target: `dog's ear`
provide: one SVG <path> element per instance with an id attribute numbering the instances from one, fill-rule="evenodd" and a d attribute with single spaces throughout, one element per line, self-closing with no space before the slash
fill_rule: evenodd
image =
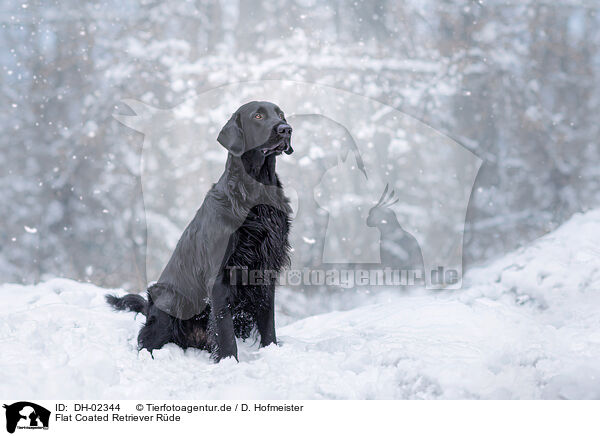
<path id="1" fill-rule="evenodd" d="M 240 114 L 236 111 L 222 128 L 218 136 L 217 141 L 223 146 L 232 154 L 235 156 L 241 156 L 245 150 L 245 141 L 240 120 Z"/>

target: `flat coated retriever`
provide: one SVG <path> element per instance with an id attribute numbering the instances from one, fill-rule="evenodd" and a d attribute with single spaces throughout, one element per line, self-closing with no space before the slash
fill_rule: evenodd
<path id="1" fill-rule="evenodd" d="M 235 337 L 247 338 L 256 326 L 262 347 L 276 342 L 274 319 L 274 297 L 276 273 L 289 264 L 289 234 L 291 209 L 275 170 L 276 158 L 283 153 L 292 154 L 291 139 L 292 130 L 280 108 L 272 103 L 253 101 L 240 107 L 222 129 L 216 140 L 229 151 L 225 170 L 219 181 L 209 190 L 202 205 L 182 235 L 169 261 L 156 284 L 148 287 L 147 300 L 137 294 L 129 294 L 120 298 L 113 295 L 106 295 L 107 302 L 117 309 L 143 313 L 147 318 L 138 335 L 139 349 L 145 348 L 151 352 L 172 341 L 183 348 L 192 347 L 209 350 L 216 361 L 232 356 L 237 359 L 237 347 Z M 248 282 L 248 272 L 262 281 Z M 242 268 L 247 274 L 238 274 Z"/>

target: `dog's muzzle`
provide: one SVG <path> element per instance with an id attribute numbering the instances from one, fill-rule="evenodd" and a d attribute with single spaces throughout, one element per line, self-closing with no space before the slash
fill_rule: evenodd
<path id="1" fill-rule="evenodd" d="M 292 127 L 289 125 L 284 123 L 280 124 L 275 128 L 279 141 L 275 142 L 273 146 L 262 150 L 265 155 L 272 154 L 278 154 L 285 153 L 289 155 L 293 153 L 293 150 L 291 146 L 291 141 Z"/>

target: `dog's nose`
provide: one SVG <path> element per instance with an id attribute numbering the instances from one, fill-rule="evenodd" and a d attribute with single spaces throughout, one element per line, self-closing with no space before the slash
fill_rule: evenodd
<path id="1" fill-rule="evenodd" d="M 290 137 L 292 132 L 292 128 L 290 125 L 286 124 L 280 124 L 277 128 L 277 133 L 281 136 L 286 137 Z"/>

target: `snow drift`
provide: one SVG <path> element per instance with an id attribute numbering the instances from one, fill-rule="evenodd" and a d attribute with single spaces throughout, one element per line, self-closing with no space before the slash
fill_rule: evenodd
<path id="1" fill-rule="evenodd" d="M 235 398 L 304 399 L 429 399 L 483 398 L 487 399 L 600 398 L 600 210 L 576 215 L 554 232 L 490 264 L 468 272 L 463 290 L 407 292 L 389 289 L 350 299 L 360 306 L 348 311 L 335 311 L 294 321 L 291 315 L 280 316 L 278 334 L 280 345 L 260 349 L 253 341 L 238 342 L 240 364 L 228 359 L 217 365 L 211 363 L 207 353 L 169 345 L 151 355 L 145 351 L 137 352 L 136 336 L 143 317 L 111 310 L 104 302 L 103 295 L 110 290 L 59 278 L 33 286 L 7 284 L 0 287 L 0 340 L 2 344 L 0 397 L 36 399 L 200 399 Z M 282 290 L 278 303 L 293 306 L 287 312 L 302 313 L 294 304 L 311 304 L 307 297 L 294 298 L 293 290 Z"/>

